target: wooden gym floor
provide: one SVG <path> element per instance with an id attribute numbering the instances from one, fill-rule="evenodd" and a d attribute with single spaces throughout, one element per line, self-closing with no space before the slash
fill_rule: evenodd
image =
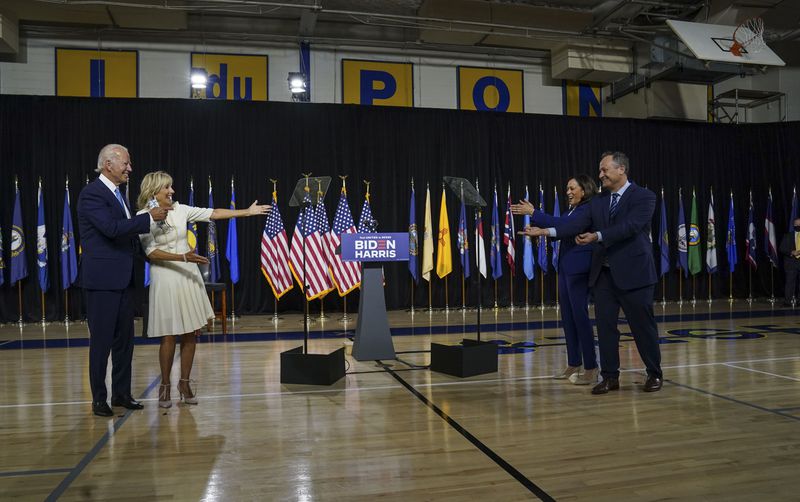
<path id="1" fill-rule="evenodd" d="M 664 390 L 650 394 L 641 392 L 644 372 L 631 338 L 624 337 L 620 347 L 623 369 L 620 391 L 593 397 L 588 388 L 549 378 L 566 360 L 556 309 L 484 312 L 483 340 L 496 340 L 500 348 L 498 373 L 461 379 L 428 371 L 430 341 L 456 343 L 463 337 L 474 337 L 474 313 L 389 313 L 398 360 L 382 365 L 347 358 L 348 375 L 332 387 L 286 386 L 279 383 L 279 352 L 301 345 L 302 323 L 298 315 L 286 315 L 276 326 L 269 317 L 241 317 L 225 338 L 217 331 L 202 336 L 193 373 L 200 402 L 196 407 L 177 403 L 178 361 L 173 372 L 172 409 L 157 408 L 158 345 L 142 343 L 135 348 L 133 394 L 144 401 L 145 410 L 132 412 L 116 407 L 112 420 L 91 415 L 86 325 L 0 326 L 0 498 L 7 500 L 378 500 L 684 500 L 796 500 L 800 491 L 800 310 L 775 309 L 766 303 L 718 303 L 657 307 L 665 378 Z M 310 352 L 325 352 L 343 346 L 345 326 L 333 312 L 327 320 L 313 323 Z"/>

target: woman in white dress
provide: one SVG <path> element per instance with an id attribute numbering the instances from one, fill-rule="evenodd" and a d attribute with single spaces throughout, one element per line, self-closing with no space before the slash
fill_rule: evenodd
<path id="1" fill-rule="evenodd" d="M 140 215 L 156 203 L 161 207 L 171 208 L 165 222 L 151 222 L 150 233 L 140 235 L 141 242 L 150 263 L 149 311 L 147 337 L 161 337 L 159 356 L 162 380 L 159 390 L 159 407 L 171 408 L 170 389 L 170 377 L 175 352 L 176 336 L 181 336 L 181 374 L 178 389 L 182 400 L 188 404 L 198 404 L 190 385 L 190 376 L 193 363 L 198 332 L 214 315 L 198 265 L 210 263 L 207 258 L 196 254 L 189 244 L 187 238 L 187 225 L 192 222 L 225 219 L 267 214 L 271 206 L 259 205 L 257 200 L 248 209 L 236 210 L 192 207 L 173 202 L 172 176 L 162 171 L 149 173 L 143 178 L 137 204 Z"/>

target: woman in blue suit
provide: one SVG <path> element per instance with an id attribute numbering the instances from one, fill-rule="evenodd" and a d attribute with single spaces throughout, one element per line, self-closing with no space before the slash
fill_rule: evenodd
<path id="1" fill-rule="evenodd" d="M 578 246 L 571 237 L 561 242 L 558 270 L 559 289 L 562 293 L 559 299 L 567 349 L 567 367 L 554 375 L 554 379 L 567 379 L 577 385 L 586 385 L 596 383 L 599 371 L 596 357 L 593 331 L 588 312 L 588 283 L 592 253 L 592 246 Z M 560 218 L 570 218 L 588 210 L 588 202 L 598 191 L 596 184 L 588 175 L 580 174 L 568 180 L 566 192 L 570 210 Z M 552 227 L 559 218 L 536 212 L 536 227 Z M 526 200 L 518 204 L 512 205 L 513 214 L 533 214 L 533 206 Z M 532 228 L 528 227 L 520 234 L 534 236 L 539 236 Z"/>

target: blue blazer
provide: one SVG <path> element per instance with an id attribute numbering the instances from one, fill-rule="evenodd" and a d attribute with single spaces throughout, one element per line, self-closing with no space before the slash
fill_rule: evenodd
<path id="1" fill-rule="evenodd" d="M 589 282 L 590 287 L 595 284 L 605 260 L 608 262 L 613 280 L 618 287 L 625 290 L 637 289 L 657 283 L 652 244 L 649 239 L 651 223 L 656 203 L 656 196 L 652 191 L 632 183 L 620 198 L 615 220 L 611 221 L 609 213 L 610 193 L 606 191 L 592 198 L 588 204 L 588 211 L 576 212 L 571 217 L 558 219 L 553 226 L 561 239 L 568 239 L 586 231 L 601 232 L 604 240 L 592 246 L 593 250 Z"/>
<path id="2" fill-rule="evenodd" d="M 150 229 L 150 217 L 148 213 L 137 215 L 131 211 L 132 218 L 128 218 L 115 196 L 98 178 L 83 188 L 79 196 L 77 207 L 78 224 L 82 251 L 79 266 L 79 283 L 84 289 L 103 290 L 119 290 L 127 288 L 131 282 L 133 275 L 134 256 L 141 251 L 138 235 L 142 233 L 148 233 Z"/>
<path id="3" fill-rule="evenodd" d="M 590 273 L 591 259 L 594 246 L 580 246 L 575 243 L 574 238 L 565 238 L 557 237 L 561 241 L 558 264 L 560 272 L 567 275 L 586 274 Z M 568 219 L 581 217 L 581 214 L 589 211 L 589 200 L 575 208 L 571 214 L 558 217 L 552 216 L 538 211 L 534 213 L 532 221 L 536 226 L 545 228 L 554 227 L 561 222 Z"/>

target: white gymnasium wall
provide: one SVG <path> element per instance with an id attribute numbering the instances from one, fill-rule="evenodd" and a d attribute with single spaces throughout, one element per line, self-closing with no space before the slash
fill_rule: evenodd
<path id="1" fill-rule="evenodd" d="M 412 63 L 414 67 L 414 102 L 416 107 L 455 109 L 457 105 L 456 70 L 458 65 L 522 69 L 524 77 L 524 107 L 526 113 L 562 114 L 562 81 L 550 79 L 549 63 L 540 64 L 513 58 L 502 60 L 481 56 L 419 55 L 406 52 L 378 49 L 317 47 L 311 46 L 312 101 L 320 103 L 341 103 L 341 59 L 363 59 Z M 276 45 L 268 47 L 142 43 L 138 44 L 103 42 L 102 49 L 135 49 L 139 51 L 139 91 L 142 98 L 189 98 L 190 52 L 215 52 L 269 55 L 268 98 L 273 101 L 291 101 L 286 81 L 289 71 L 299 71 L 299 49 L 293 45 Z M 699 121 L 706 121 L 706 86 L 655 81 L 650 87 L 628 95 L 612 103 L 605 101 L 609 88 L 603 90 L 603 115 L 607 117 L 648 118 L 664 118 Z M 20 44 L 20 62 L 0 62 L 0 94 L 55 95 L 55 47 L 98 48 L 98 43 L 83 43 L 67 40 L 21 39 Z M 772 68 L 764 74 L 743 78 L 734 77 L 716 85 L 714 91 L 718 94 L 732 88 L 774 90 L 787 93 L 788 120 L 800 120 L 800 68 Z M 747 117 L 750 122 L 775 122 L 785 113 L 778 113 L 777 104 L 753 110 Z"/>
<path id="2" fill-rule="evenodd" d="M 522 69 L 524 76 L 525 113 L 562 114 L 562 97 L 561 82 L 549 79 L 549 66 L 510 59 L 498 62 L 489 58 L 473 57 L 460 58 L 410 55 L 395 51 L 391 53 L 377 49 L 373 52 L 355 49 L 318 48 L 311 46 L 312 101 L 320 103 L 341 103 L 341 59 L 362 59 L 412 63 L 414 67 L 414 104 L 418 107 L 455 109 L 457 105 L 456 68 L 460 65 Z M 133 49 L 139 51 L 139 96 L 149 98 L 189 98 L 190 52 L 216 52 L 250 54 L 266 54 L 269 58 L 268 98 L 273 101 L 291 101 L 291 96 L 287 86 L 287 74 L 299 70 L 299 51 L 296 46 L 250 47 L 207 45 L 139 44 L 104 42 L 100 49 Z M 35 39 L 22 41 L 22 62 L 0 62 L 0 94 L 12 94 L 55 95 L 55 47 L 62 47 L 97 49 L 97 43 Z"/>

